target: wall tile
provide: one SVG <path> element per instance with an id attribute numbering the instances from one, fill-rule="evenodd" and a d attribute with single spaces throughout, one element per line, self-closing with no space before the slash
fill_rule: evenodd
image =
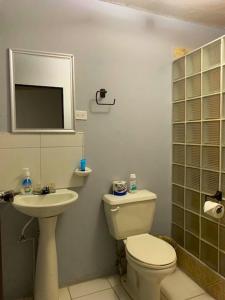
<path id="1" fill-rule="evenodd" d="M 79 146 L 83 146 L 84 142 L 84 134 L 80 132 L 79 132 L 75 134 L 74 133 L 72 134 L 41 134 L 41 147 L 67 147 L 72 146 L 74 147 Z"/>
<path id="2" fill-rule="evenodd" d="M 25 167 L 29 167 L 31 172 L 31 176 L 34 184 L 36 183 L 40 183 L 40 148 L 19 148 L 15 149 L 0 149 L 0 155 L 1 159 L 0 160 L 0 190 L 5 190 L 9 189 L 20 190 L 23 173 L 22 169 Z"/>
<path id="3" fill-rule="evenodd" d="M 35 148 L 36 147 L 40 147 L 40 135 L 38 134 L 18 134 L 8 133 L 4 132 L 6 133 L 0 133 L 0 148 L 16 148 L 31 147 Z"/>
<path id="4" fill-rule="evenodd" d="M 79 162 L 82 156 L 82 147 L 60 147 L 56 148 L 41 148 L 41 184 L 43 185 L 51 183 L 55 183 L 56 188 L 77 187 L 83 185 L 83 178 L 73 174 L 74 169 L 79 166 Z"/>
<path id="5" fill-rule="evenodd" d="M 201 235 L 203 239 L 209 242 L 217 247 L 218 247 L 218 224 L 204 218 L 201 218 Z"/>

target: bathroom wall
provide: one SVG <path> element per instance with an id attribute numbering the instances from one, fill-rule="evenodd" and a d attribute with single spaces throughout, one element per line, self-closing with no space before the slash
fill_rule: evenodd
<path id="1" fill-rule="evenodd" d="M 70 53 L 75 54 L 76 90 L 77 109 L 88 110 L 88 122 L 77 121 L 77 130 L 85 132 L 85 152 L 89 165 L 95 170 L 82 187 L 76 189 L 79 193 L 79 201 L 59 219 L 57 234 L 60 286 L 115 272 L 115 243 L 108 232 L 101 200 L 102 195 L 109 191 L 112 179 L 127 179 L 130 172 L 137 173 L 139 188 L 147 188 L 155 192 L 158 196 L 156 216 L 153 229 L 154 233 L 170 234 L 171 211 L 171 170 L 171 66 L 174 47 L 194 48 L 223 34 L 223 30 L 206 27 L 146 13 L 94 0 L 69 0 L 21 1 L 3 0 L 0 7 L 0 127 L 2 132 L 10 130 L 7 48 L 19 48 Z M 4 266 L 4 294 L 6 300 L 10 300 L 30 293 L 32 288 L 32 264 L 34 260 L 32 241 L 22 244 L 17 242 L 19 233 L 26 218 L 9 207 L 2 209 L 2 237 L 3 249 L 12 254 L 6 259 L 3 254 Z M 116 97 L 116 105 L 112 107 L 99 107 L 95 105 L 95 91 L 105 87 L 108 91 L 107 102 Z M 28 236 L 36 235 L 37 226 L 32 227 Z"/>

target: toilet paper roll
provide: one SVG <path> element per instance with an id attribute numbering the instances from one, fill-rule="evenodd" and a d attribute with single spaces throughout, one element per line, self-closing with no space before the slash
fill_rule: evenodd
<path id="1" fill-rule="evenodd" d="M 223 217 L 224 213 L 224 206 L 221 204 L 214 202 L 210 201 L 206 201 L 204 204 L 204 213 L 205 213 L 215 218 L 219 219 Z"/>
<path id="2" fill-rule="evenodd" d="M 126 194 L 127 192 L 127 182 L 125 181 L 113 181 L 112 187 L 113 191 L 113 194 L 118 196 L 122 196 Z"/>

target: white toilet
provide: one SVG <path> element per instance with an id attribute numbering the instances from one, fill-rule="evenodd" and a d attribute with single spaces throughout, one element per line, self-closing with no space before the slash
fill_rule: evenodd
<path id="1" fill-rule="evenodd" d="M 123 240 L 126 248 L 127 268 L 127 276 L 121 281 L 133 300 L 160 300 L 160 284 L 163 278 L 174 271 L 176 267 L 176 253 L 173 247 L 166 242 L 149 234 L 151 229 L 154 216 L 157 196 L 153 193 L 147 190 L 140 190 L 135 193 L 130 193 L 124 196 L 116 196 L 109 194 L 103 196 L 105 212 L 110 233 L 117 240 Z"/>

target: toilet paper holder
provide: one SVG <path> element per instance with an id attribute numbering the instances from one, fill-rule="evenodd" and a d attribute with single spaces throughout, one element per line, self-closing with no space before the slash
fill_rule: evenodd
<path id="1" fill-rule="evenodd" d="M 208 197 L 209 198 L 215 199 L 219 202 L 221 206 L 218 208 L 217 208 L 216 212 L 219 213 L 221 213 L 222 209 L 223 209 L 223 207 L 221 203 L 222 203 L 222 199 L 223 195 L 222 196 L 222 191 L 218 191 L 214 194 L 216 195 L 205 195 L 205 202 L 206 202 Z"/>
<path id="2" fill-rule="evenodd" d="M 206 202 L 208 197 L 209 198 L 215 199 L 220 202 L 222 201 L 222 196 L 223 198 L 222 191 L 218 191 L 214 194 L 216 195 L 205 195 L 205 200 Z"/>

